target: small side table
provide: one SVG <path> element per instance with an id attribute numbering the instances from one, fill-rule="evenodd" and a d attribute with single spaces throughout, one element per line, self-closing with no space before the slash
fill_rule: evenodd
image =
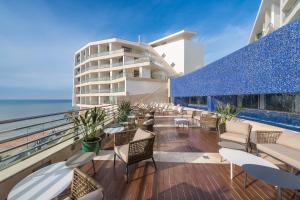
<path id="1" fill-rule="evenodd" d="M 186 125 L 188 129 L 189 125 L 189 120 L 185 118 L 176 118 L 174 119 L 176 128 L 178 124 L 179 127 L 181 123 L 182 126 Z"/>

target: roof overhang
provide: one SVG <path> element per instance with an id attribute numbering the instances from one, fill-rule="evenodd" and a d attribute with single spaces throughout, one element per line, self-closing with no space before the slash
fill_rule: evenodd
<path id="1" fill-rule="evenodd" d="M 184 39 L 188 40 L 192 38 L 192 37 L 197 34 L 194 32 L 183 30 L 180 31 L 175 33 L 159 39 L 149 43 L 149 45 L 153 46 L 153 47 L 162 45 L 168 43 Z"/>

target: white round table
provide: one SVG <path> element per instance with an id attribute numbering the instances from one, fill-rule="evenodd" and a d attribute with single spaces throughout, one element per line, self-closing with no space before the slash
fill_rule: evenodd
<path id="1" fill-rule="evenodd" d="M 108 135 L 110 135 L 120 132 L 124 130 L 124 128 L 125 127 L 122 126 L 118 127 L 108 128 L 104 129 L 104 133 Z"/>
<path id="2" fill-rule="evenodd" d="M 272 168 L 279 169 L 277 166 L 270 162 L 262 158 L 246 152 L 244 151 L 237 150 L 225 148 L 221 148 L 220 150 L 219 148 L 219 152 L 222 157 L 230 162 L 230 178 L 233 179 L 233 164 L 240 166 L 247 164 L 258 165 Z"/>
<path id="3" fill-rule="evenodd" d="M 40 199 L 46 200 L 50 200 L 56 197 L 66 189 L 71 184 L 73 176 L 73 170 L 65 165 L 65 162 L 58 162 L 60 163 L 55 163 L 45 167 L 29 175 L 22 180 L 16 185 L 12 189 L 9 194 L 7 199 L 10 200 L 42 200 Z"/>

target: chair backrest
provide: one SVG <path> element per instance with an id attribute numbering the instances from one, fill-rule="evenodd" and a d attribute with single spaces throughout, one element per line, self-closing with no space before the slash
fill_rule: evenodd
<path id="1" fill-rule="evenodd" d="M 86 174 L 77 168 L 74 169 L 72 184 L 71 187 L 71 195 L 72 199 L 78 199 L 96 190 L 101 189 L 102 189 L 102 186 L 96 182 L 93 178 L 90 177 Z"/>
<path id="2" fill-rule="evenodd" d="M 155 133 L 148 131 L 144 130 L 140 130 L 143 131 L 147 134 L 149 134 L 148 137 L 142 139 L 131 141 L 129 144 L 129 149 L 128 153 L 129 153 L 128 157 L 128 161 L 129 163 L 138 161 L 150 158 L 152 155 L 153 157 L 153 148 L 155 137 L 156 136 Z"/>
<path id="3" fill-rule="evenodd" d="M 251 131 L 251 125 L 248 123 L 241 122 L 230 120 L 232 121 L 227 121 L 226 124 L 226 132 L 230 132 L 234 133 L 241 134 L 249 136 Z"/>
<path id="4" fill-rule="evenodd" d="M 295 149 L 300 151 L 300 133 L 282 133 L 277 140 L 276 143 L 279 144 L 283 145 L 287 147 Z"/>

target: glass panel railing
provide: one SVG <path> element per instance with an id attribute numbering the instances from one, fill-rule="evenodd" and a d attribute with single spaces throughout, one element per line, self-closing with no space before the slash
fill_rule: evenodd
<path id="1" fill-rule="evenodd" d="M 121 92 L 125 92 L 125 88 L 114 88 L 110 91 L 113 93 Z"/>
<path id="2" fill-rule="evenodd" d="M 115 63 L 112 63 L 112 67 L 116 67 L 123 66 L 123 62 L 119 62 Z"/>
<path id="3" fill-rule="evenodd" d="M 123 78 L 125 76 L 123 74 L 120 74 L 112 76 L 111 80 L 120 79 L 118 78 Z"/>

